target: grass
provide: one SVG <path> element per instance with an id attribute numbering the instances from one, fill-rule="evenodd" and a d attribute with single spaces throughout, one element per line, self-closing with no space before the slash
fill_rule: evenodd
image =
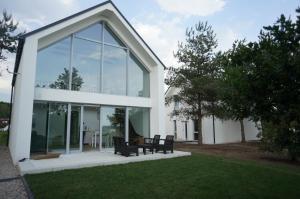
<path id="1" fill-rule="evenodd" d="M 25 176 L 36 198 L 54 198 L 58 199 L 63 198 L 81 199 L 88 198 L 128 198 L 132 199 L 149 198 L 177 198 L 181 199 L 186 198 L 246 198 L 268 198 L 272 199 L 281 198 L 300 198 L 300 168 L 292 168 L 284 166 L 268 166 L 249 161 L 242 161 L 229 159 L 213 156 L 194 154 L 190 157 L 186 157 L 163 160 L 151 161 L 121 165 L 98 167 L 30 175 Z"/>
<path id="2" fill-rule="evenodd" d="M 7 132 L 0 132 L 0 146 L 5 146 L 7 142 L 7 138 L 8 134 Z"/>

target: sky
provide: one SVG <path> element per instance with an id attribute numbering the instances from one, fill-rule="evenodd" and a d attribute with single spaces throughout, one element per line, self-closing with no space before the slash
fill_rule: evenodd
<path id="1" fill-rule="evenodd" d="M 115 4 L 132 25 L 164 63 L 167 66 L 174 66 L 179 65 L 173 56 L 173 52 L 176 51 L 178 41 L 184 41 L 186 28 L 193 26 L 200 21 L 204 22 L 206 21 L 211 25 L 217 36 L 218 44 L 217 50 L 225 51 L 231 47 L 234 40 L 245 38 L 248 41 L 256 41 L 260 30 L 264 26 L 273 24 L 280 15 L 284 14 L 295 20 L 296 17 L 295 10 L 300 4 L 300 0 L 112 0 Z M 13 14 L 14 19 L 19 22 L 19 29 L 28 32 L 75 13 L 100 3 L 104 0 L 0 0 L 0 11 L 5 9 L 9 13 Z M 6 70 L 2 70 L 0 78 L 0 101 L 10 101 L 10 91 L 11 75 Z M 2 69 L 8 67 L 11 72 L 13 69 L 15 55 L 9 55 L 7 62 L 0 62 Z"/>

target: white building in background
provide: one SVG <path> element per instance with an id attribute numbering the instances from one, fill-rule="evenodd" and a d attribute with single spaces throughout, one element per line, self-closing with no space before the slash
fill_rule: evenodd
<path id="1" fill-rule="evenodd" d="M 181 141 L 193 141 L 198 139 L 198 127 L 197 123 L 190 119 L 183 118 L 182 116 L 172 116 L 171 114 L 174 109 L 178 108 L 183 105 L 177 102 L 173 102 L 166 106 L 166 113 L 165 117 L 166 131 L 167 134 L 173 134 L 176 140 Z M 241 142 L 241 136 L 240 123 L 232 120 L 222 121 L 215 118 L 215 144 Z M 203 144 L 214 144 L 213 125 L 213 117 L 206 117 L 202 121 Z M 250 121 L 244 120 L 245 135 L 246 141 L 258 140 L 257 135 L 259 131 L 254 123 Z M 176 95 L 180 89 L 171 87 L 166 91 L 165 96 L 171 96 Z"/>
<path id="2" fill-rule="evenodd" d="M 152 137 L 156 134 L 160 134 L 164 138 L 165 127 L 164 118 L 164 65 L 110 0 L 36 30 L 25 34 L 20 40 L 17 53 L 12 86 L 12 103 L 11 126 L 9 136 L 9 146 L 13 162 L 17 164 L 19 160 L 31 158 L 34 154 L 47 154 L 52 153 L 65 154 L 95 150 L 100 150 L 113 147 L 112 142 L 112 136 L 123 136 L 127 140 L 138 142 L 144 137 Z"/>

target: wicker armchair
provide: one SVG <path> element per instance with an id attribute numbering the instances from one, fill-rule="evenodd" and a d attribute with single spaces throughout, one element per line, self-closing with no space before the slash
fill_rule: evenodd
<path id="1" fill-rule="evenodd" d="M 138 148 L 138 146 L 130 145 L 129 146 L 128 142 L 125 142 L 125 139 L 121 137 L 113 137 L 114 145 L 114 149 L 115 149 L 114 153 L 117 154 L 118 152 L 122 154 L 121 155 L 128 157 L 131 153 L 135 153 L 137 157 L 139 155 Z"/>
<path id="2" fill-rule="evenodd" d="M 153 155 L 155 149 L 156 149 L 159 144 L 160 139 L 160 135 L 155 135 L 154 138 L 144 138 L 144 144 L 139 145 L 140 148 L 143 148 L 143 153 L 146 154 L 146 151 L 148 148 Z"/>
<path id="3" fill-rule="evenodd" d="M 166 138 L 167 139 L 162 139 L 160 140 L 164 140 L 164 144 L 159 144 L 156 148 L 156 152 L 160 151 L 160 150 L 164 152 L 165 155 L 167 151 L 170 150 L 172 154 L 173 152 L 174 138 L 175 137 L 171 135 L 167 135 Z"/>

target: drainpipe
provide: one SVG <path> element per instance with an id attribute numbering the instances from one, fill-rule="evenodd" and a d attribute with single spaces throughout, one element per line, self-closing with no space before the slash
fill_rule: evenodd
<path id="1" fill-rule="evenodd" d="M 216 116 L 212 115 L 213 119 L 212 117 L 213 121 L 213 138 L 214 144 L 216 144 L 215 135 L 215 117 Z"/>
<path id="2" fill-rule="evenodd" d="M 10 145 L 9 144 L 10 131 L 11 127 L 11 123 L 12 115 L 11 117 L 12 113 L 12 101 L 13 97 L 14 87 L 15 86 L 11 85 L 11 90 L 10 105 L 10 110 L 9 119 L 8 132 L 6 146 Z"/>

